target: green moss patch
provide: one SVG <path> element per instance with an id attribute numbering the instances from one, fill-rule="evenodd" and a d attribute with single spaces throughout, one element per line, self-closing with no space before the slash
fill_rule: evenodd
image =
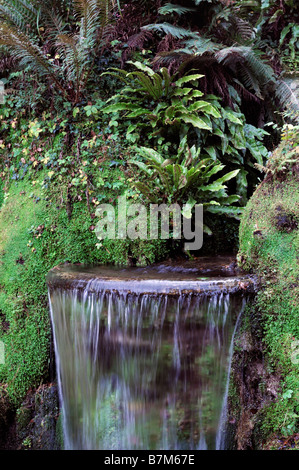
<path id="1" fill-rule="evenodd" d="M 7 384 L 7 393 L 16 404 L 22 400 L 30 388 L 37 387 L 48 379 L 49 371 L 49 352 L 51 337 L 47 291 L 45 277 L 49 270 L 58 264 L 68 262 L 72 263 L 95 264 L 109 263 L 127 265 L 133 259 L 137 262 L 147 264 L 165 257 L 168 249 L 165 241 L 155 241 L 105 240 L 100 247 L 93 229 L 94 221 L 91 217 L 86 201 L 77 201 L 73 206 L 71 218 L 67 212 L 66 202 L 66 190 L 61 186 L 57 185 L 47 189 L 43 188 L 44 175 L 42 171 L 33 182 L 28 178 L 11 184 L 0 212 L 0 339 L 5 345 L 5 364 L 0 364 L 0 382 Z"/>
<path id="2" fill-rule="evenodd" d="M 245 269 L 255 273 L 259 276 L 261 287 L 252 310 L 252 316 L 256 311 L 260 315 L 263 331 L 263 342 L 267 367 L 277 376 L 281 378 L 279 395 L 271 405 L 267 405 L 262 413 L 261 426 L 264 438 L 269 440 L 273 436 L 283 436 L 290 437 L 299 431 L 299 362 L 298 358 L 299 344 L 299 277 L 298 254 L 299 236 L 298 232 L 299 214 L 299 177 L 298 166 L 293 161 L 291 166 L 285 166 L 283 171 L 270 173 L 260 185 L 249 202 L 243 215 L 240 227 L 240 245 L 238 257 L 239 263 Z M 279 154 L 283 155 L 283 144 L 275 153 L 275 160 L 279 162 Z"/>

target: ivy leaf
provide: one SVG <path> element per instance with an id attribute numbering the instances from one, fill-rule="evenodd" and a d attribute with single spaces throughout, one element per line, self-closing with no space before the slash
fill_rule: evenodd
<path id="1" fill-rule="evenodd" d="M 80 112 L 80 109 L 77 107 L 76 106 L 73 110 L 73 117 L 75 118 L 78 113 Z"/>

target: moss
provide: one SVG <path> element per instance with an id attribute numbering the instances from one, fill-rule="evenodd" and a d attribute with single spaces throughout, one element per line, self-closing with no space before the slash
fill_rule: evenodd
<path id="1" fill-rule="evenodd" d="M 270 173 L 256 190 L 249 202 L 242 217 L 240 228 L 240 244 L 238 256 L 238 260 L 241 267 L 258 275 L 261 287 L 251 308 L 251 316 L 258 318 L 259 328 L 257 334 L 262 339 L 266 365 L 273 375 L 280 377 L 280 391 L 274 403 L 269 404 L 262 409 L 254 433 L 266 439 L 272 439 L 273 434 L 280 436 L 289 436 L 299 431 L 298 413 L 299 409 L 299 399 L 297 391 L 299 390 L 298 365 L 294 358 L 294 350 L 299 339 L 299 281 L 298 250 L 299 238 L 298 233 L 299 211 L 299 181 L 298 164 L 285 168 L 284 173 Z M 279 162 L 278 153 L 284 151 L 283 143 L 275 153 L 275 159 Z"/>
<path id="2" fill-rule="evenodd" d="M 105 240 L 99 250 L 97 246 L 98 239 L 90 228 L 94 222 L 88 209 L 88 205 L 83 201 L 74 203 L 71 217 L 68 215 L 65 204 L 60 202 L 64 195 L 65 189 L 61 186 L 57 185 L 47 189 L 43 188 L 44 175 L 42 171 L 33 184 L 29 178 L 11 184 L 0 212 L 0 300 L 1 324 L 7 327 L 0 329 L 0 339 L 5 343 L 6 364 L 0 366 L 0 382 L 7 384 L 7 393 L 16 404 L 22 400 L 30 388 L 36 387 L 49 379 L 49 353 L 51 333 L 45 276 L 49 270 L 58 264 L 67 262 L 74 263 L 99 264 L 105 263 L 120 264 L 128 264 L 132 262 L 139 264 L 148 264 L 167 256 L 169 250 L 166 241 L 155 241 Z"/>
<path id="3" fill-rule="evenodd" d="M 0 180 L 0 209 L 3 203 L 4 197 L 4 192 L 3 183 L 1 179 Z"/>

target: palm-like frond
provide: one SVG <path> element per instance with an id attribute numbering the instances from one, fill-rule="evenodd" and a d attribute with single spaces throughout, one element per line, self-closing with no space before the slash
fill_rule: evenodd
<path id="1" fill-rule="evenodd" d="M 287 112 L 288 118 L 292 120 L 296 123 L 299 123 L 299 102 L 298 98 L 294 92 L 287 83 L 283 80 L 278 80 L 277 86 L 275 88 L 275 95 L 278 101 L 284 104 L 283 110 Z"/>
<path id="2" fill-rule="evenodd" d="M 162 15 L 168 15 L 174 13 L 178 14 L 180 16 L 186 13 L 192 12 L 196 11 L 196 9 L 191 7 L 183 7 L 185 6 L 169 3 L 168 3 L 163 6 L 159 8 L 158 13 Z"/>
<path id="3" fill-rule="evenodd" d="M 150 24 L 142 27 L 143 30 L 155 31 L 164 33 L 165 35 L 169 34 L 178 39 L 187 38 L 187 37 L 192 38 L 198 38 L 199 36 L 198 34 L 186 28 L 173 25 L 167 22 L 162 23 Z"/>
<path id="4" fill-rule="evenodd" d="M 30 38 L 19 30 L 3 22 L 0 26 L 0 46 L 5 46 L 9 51 L 12 56 L 19 60 L 20 65 L 27 66 L 31 66 L 33 70 L 42 75 L 48 75 L 52 76 L 55 75 L 55 69 L 51 62 L 45 57 L 41 48 L 32 42 Z"/>
<path id="5" fill-rule="evenodd" d="M 20 65 L 29 68 L 40 75 L 51 79 L 55 86 L 66 93 L 66 89 L 70 90 L 72 95 L 78 99 L 83 85 L 89 74 L 104 28 L 109 20 L 112 9 L 119 4 L 119 0 L 71 0 L 62 5 L 55 0 L 50 0 L 46 3 L 35 0 L 2 0 L 0 4 L 0 45 L 4 46 L 13 58 L 17 59 Z M 73 9 L 73 14 L 78 23 L 71 25 L 63 16 L 65 6 Z M 47 56 L 49 49 L 54 52 L 58 50 L 61 65 L 54 65 L 54 61 Z M 39 47 L 37 39 L 43 40 L 43 46 Z M 66 88 L 64 81 L 68 82 Z M 45 31 L 44 36 L 40 32 Z"/>
<path id="6" fill-rule="evenodd" d="M 250 40 L 251 40 L 255 37 L 255 33 L 254 29 L 251 24 L 247 21 L 235 15 L 231 16 L 232 29 L 235 29 L 236 35 L 240 37 L 243 41 Z"/>
<path id="7" fill-rule="evenodd" d="M 190 54 L 201 55 L 207 52 L 213 52 L 213 53 L 219 50 L 223 47 L 223 45 L 214 41 L 213 42 L 210 38 L 203 36 L 192 39 L 191 39 L 184 41 L 184 46 L 181 50 L 182 52 Z"/>
<path id="8" fill-rule="evenodd" d="M 3 0 L 0 4 L 0 18 L 20 29 L 24 31 L 28 30 L 32 25 L 36 25 L 38 16 L 39 10 L 38 6 L 36 6 L 34 1 L 20 0 Z"/>
<path id="9" fill-rule="evenodd" d="M 82 61 L 80 61 L 79 53 L 77 45 L 77 38 L 74 36 L 68 35 L 59 35 L 56 44 L 60 53 L 60 55 L 63 59 L 63 68 L 65 73 L 67 77 L 70 82 L 74 82 L 79 86 L 82 69 Z"/>
<path id="10" fill-rule="evenodd" d="M 235 76 L 241 80 L 247 89 L 251 89 L 259 98 L 263 99 L 265 91 L 275 84 L 276 80 L 272 67 L 258 57 L 257 53 L 250 47 L 240 46 L 232 46 L 234 47 L 224 48 L 217 52 L 216 52 L 215 56 L 219 63 L 223 63 L 229 66 L 231 70 L 235 72 Z"/>
<path id="11" fill-rule="evenodd" d="M 84 38 L 90 45 L 95 39 L 95 31 L 99 24 L 99 3 L 108 3 L 106 2 L 100 2 L 97 0 L 74 0 L 75 16 L 80 20 L 81 24 L 80 32 L 81 40 Z"/>

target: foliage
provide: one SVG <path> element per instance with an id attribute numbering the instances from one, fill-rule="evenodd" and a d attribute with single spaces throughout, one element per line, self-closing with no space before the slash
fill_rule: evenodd
<path id="1" fill-rule="evenodd" d="M 142 71 L 134 72 L 126 72 L 122 70 L 116 70 L 117 76 L 123 79 L 127 85 L 120 93 L 112 98 L 116 103 L 104 108 L 101 112 L 108 113 L 122 111 L 130 111 L 127 115 L 128 118 L 139 118 L 145 115 L 148 125 L 150 122 L 154 132 L 149 136 L 162 135 L 163 139 L 171 140 L 169 136 L 163 136 L 166 126 L 172 134 L 178 134 L 181 138 L 188 132 L 189 127 L 195 127 L 198 129 L 211 129 L 209 125 L 199 115 L 200 113 L 213 114 L 217 117 L 221 117 L 219 113 L 210 103 L 198 99 L 204 94 L 192 87 L 186 87 L 185 84 L 197 83 L 198 79 L 203 77 L 199 74 L 190 74 L 180 78 L 170 76 L 165 68 L 161 68 L 161 73 L 156 73 L 150 68 L 138 62 L 133 64 Z M 140 123 L 129 127 L 127 135 L 135 131 L 140 125 Z M 185 124 L 185 130 L 182 129 Z"/>
<path id="2" fill-rule="evenodd" d="M 146 23 L 146 19 L 139 11 L 134 12 L 137 17 L 135 30 L 131 32 L 129 18 L 125 27 L 128 9 L 124 8 L 121 20 L 122 28 L 118 31 L 118 22 L 115 27 L 113 39 L 118 40 L 118 47 L 122 54 L 122 66 L 131 51 L 149 49 L 154 58 L 155 68 L 164 66 L 175 72 L 179 65 L 183 63 L 186 71 L 193 69 L 206 76 L 199 84 L 201 91 L 219 96 L 224 100 L 224 104 L 234 107 L 235 100 L 228 89 L 233 86 L 241 100 L 241 109 L 251 124 L 262 127 L 266 121 L 277 119 L 274 111 L 285 109 L 292 97 L 289 89 L 275 72 L 280 73 L 279 58 L 274 50 L 287 51 L 286 47 L 296 47 L 295 26 L 286 32 L 287 41 L 280 47 L 279 36 L 274 44 L 263 32 L 268 25 L 272 27 L 279 25 L 283 18 L 283 24 L 287 26 L 292 20 L 292 12 L 296 7 L 287 1 L 280 12 L 277 8 L 275 2 L 225 2 L 218 0 L 207 2 L 190 2 L 186 5 L 164 2 L 155 15 L 156 3 L 153 7 L 152 22 Z M 280 27 L 281 38 L 286 36 L 282 33 L 283 27 Z M 290 21 L 285 21 L 289 15 Z M 291 30 L 293 34 L 290 40 Z"/>
<path id="3" fill-rule="evenodd" d="M 74 0 L 67 6 L 58 7 L 54 0 L 46 3 L 34 1 L 3 0 L 0 6 L 0 29 L 1 35 L 0 44 L 19 65 L 32 73 L 36 73 L 39 78 L 51 83 L 50 89 L 55 93 L 62 94 L 63 98 L 73 103 L 77 103 L 82 97 L 94 63 L 94 55 L 98 53 L 104 29 L 110 19 L 110 14 L 115 3 L 114 0 Z M 73 23 L 68 22 L 73 17 Z M 71 8 L 71 16 L 68 9 Z"/>
<path id="4" fill-rule="evenodd" d="M 287 64 L 288 64 L 290 68 L 294 67 L 294 69 L 298 68 L 299 60 L 299 25 L 295 23 L 290 23 L 282 30 L 279 42 L 280 48 L 282 52 L 282 61 Z M 287 39 L 288 35 L 290 38 Z"/>
<path id="5" fill-rule="evenodd" d="M 263 142 L 266 135 L 262 129 L 280 99 L 285 102 L 288 97 L 272 68 L 277 58 L 273 51 L 280 49 L 285 62 L 296 63 L 297 31 L 296 16 L 290 21 L 291 0 L 284 1 L 281 13 L 273 0 L 254 2 L 246 10 L 244 2 L 197 1 L 184 3 L 132 1 L 125 4 L 108 0 L 69 0 L 44 2 L 23 0 L 1 0 L 0 5 L 0 72 L 7 92 L 5 105 L 0 107 L 0 329 L 9 359 L 0 371 L 0 381 L 6 383 L 10 395 L 17 404 L 27 391 L 48 379 L 50 332 L 45 275 L 56 264 L 65 262 L 82 263 L 148 264 L 172 255 L 174 247 L 161 240 L 152 241 L 106 240 L 99 244 L 94 232 L 96 207 L 103 202 L 112 203 L 123 193 L 132 201 L 174 201 L 192 204 L 203 202 L 210 215 L 209 229 L 218 231 L 213 213 L 238 215 L 240 208 L 231 204 L 243 205 L 259 179 L 255 164 L 265 167 L 268 154 Z M 288 138 L 285 154 L 273 155 L 268 166 L 277 178 L 286 167 L 289 177 L 294 170 L 293 160 L 297 153 L 296 134 L 292 144 Z M 266 253 L 256 241 L 248 247 L 252 234 L 243 237 L 241 249 L 258 250 L 263 267 L 271 262 L 270 252 L 292 234 L 280 230 Z M 211 249 L 213 255 L 222 240 L 236 240 L 236 227 L 221 219 L 220 235 Z M 277 326 L 284 334 L 284 345 L 290 345 L 290 335 L 298 332 L 291 320 Z M 285 313 L 293 308 L 292 299 L 284 297 L 283 289 L 275 291 Z M 267 337 L 279 344 L 280 338 L 268 314 Z M 288 415 L 284 421 L 278 404 L 279 425 L 293 430 L 294 417 Z M 296 389 L 293 369 L 283 393 Z M 288 410 L 295 413 L 292 394 L 284 398 Z M 259 306 L 270 311 L 266 290 Z M 272 311 L 279 317 L 279 302 L 271 302 Z M 270 351 L 272 358 L 281 360 L 282 352 Z M 278 251 L 282 256 L 292 266 L 292 257 Z M 113 71 L 103 75 L 108 66 L 115 66 Z M 125 61 L 133 53 L 134 63 Z M 119 79 L 123 80 L 124 86 L 120 90 Z M 119 60 L 124 69 L 116 68 Z M 250 262 L 248 252 L 245 264 Z"/>
<path id="6" fill-rule="evenodd" d="M 267 163 L 266 167 L 258 167 L 267 174 L 274 176 L 283 175 L 287 173 L 292 173 L 293 169 L 298 165 L 299 145 L 299 125 L 285 124 L 282 129 L 281 134 L 281 140 L 283 147 L 281 146 L 272 153 Z"/>
<path id="7" fill-rule="evenodd" d="M 178 74 L 170 75 L 166 69 L 162 68 L 160 72 L 155 72 L 149 67 L 137 62 L 133 63 L 139 70 L 135 72 L 127 72 L 123 70 L 114 69 L 111 73 L 121 79 L 125 84 L 122 90 L 110 99 L 115 102 L 102 109 L 102 113 L 114 113 L 115 122 L 119 121 L 119 112 L 127 129 L 127 141 L 132 142 L 142 142 L 146 136 L 152 146 L 165 145 L 168 150 L 177 151 L 182 139 L 186 136 L 190 145 L 196 145 L 197 149 L 201 149 L 201 155 L 203 159 L 209 157 L 226 165 L 231 169 L 239 169 L 240 173 L 237 180 L 237 190 L 245 203 L 247 195 L 247 175 L 249 171 L 254 173 L 254 162 L 263 163 L 267 157 L 268 153 L 262 142 L 264 136 L 266 132 L 246 123 L 244 117 L 240 111 L 234 111 L 228 107 L 222 107 L 218 98 L 213 95 L 205 95 L 196 88 L 202 75 L 189 73 L 178 78 Z"/>
<path id="8" fill-rule="evenodd" d="M 240 245 L 238 257 L 240 266 L 255 273 L 260 279 L 260 287 L 253 310 L 261 315 L 262 319 L 265 360 L 267 366 L 280 380 L 281 386 L 276 401 L 262 409 L 262 430 L 267 439 L 274 433 L 286 437 L 298 432 L 298 363 L 297 359 L 299 338 L 298 305 L 298 228 L 299 224 L 298 201 L 298 130 L 294 127 L 285 127 L 281 144 L 269 161 L 269 174 L 255 192 L 242 215 L 240 229 Z M 289 153 L 296 162 L 285 162 Z"/>
<path id="9" fill-rule="evenodd" d="M 166 202 L 170 204 L 175 203 L 186 203 L 190 209 L 196 204 L 203 204 L 205 210 L 215 213 L 223 213 L 238 216 L 241 209 L 230 204 L 239 200 L 239 196 L 228 196 L 226 190 L 225 182 L 233 178 L 238 174 L 239 170 L 237 170 L 227 173 L 213 181 L 213 176 L 220 172 L 224 169 L 224 165 L 218 164 L 209 156 L 205 159 L 200 158 L 200 150 L 196 150 L 195 146 L 189 148 L 184 137 L 176 157 L 164 158 L 162 155 L 150 148 L 136 147 L 136 153 L 145 159 L 145 163 L 138 160 L 131 160 L 131 162 L 138 166 L 146 175 L 146 180 L 134 183 L 137 188 L 147 199 L 154 203 Z M 206 232 L 211 233 L 210 229 L 206 227 Z"/>
<path id="10" fill-rule="evenodd" d="M 0 382 L 8 384 L 8 394 L 15 404 L 19 404 L 29 388 L 37 387 L 41 382 L 49 380 L 50 330 L 46 277 L 49 270 L 58 264 L 66 262 L 96 264 L 102 263 L 127 264 L 134 263 L 145 264 L 152 263 L 166 256 L 169 252 L 165 242 L 159 240 L 138 242 L 129 240 L 105 240 L 100 247 L 92 226 L 94 222 L 85 200 L 76 199 L 73 203 L 72 215 L 70 219 L 66 210 L 67 202 L 67 188 L 57 182 L 46 187 L 44 183 L 48 173 L 40 168 L 36 173 L 34 179 L 27 176 L 11 184 L 0 213 L 0 227 L 1 231 L 0 248 L 0 281 L 1 285 L 0 298 L 0 339 L 5 342 L 6 362 L 0 368 Z M 109 177 L 111 185 L 118 181 L 120 172 L 110 170 Z M 110 188 L 104 188 L 101 192 L 108 200 Z M 90 204 L 95 209 L 97 205 L 95 200 Z"/>

